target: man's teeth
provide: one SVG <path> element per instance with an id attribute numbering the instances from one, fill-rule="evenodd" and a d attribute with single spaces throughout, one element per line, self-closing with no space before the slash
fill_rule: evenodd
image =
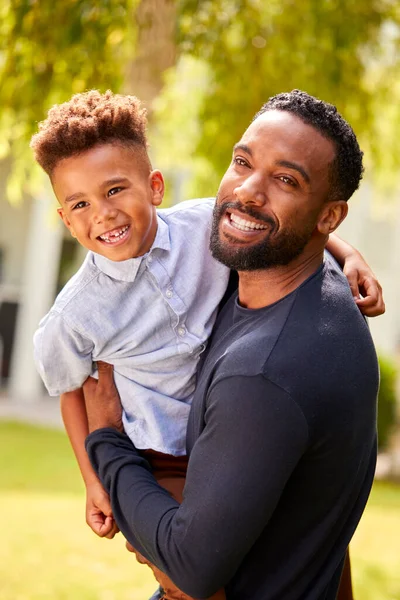
<path id="1" fill-rule="evenodd" d="M 108 243 L 113 243 L 118 240 L 125 234 L 129 227 L 128 225 L 126 226 L 119 228 L 121 229 L 116 229 L 112 231 L 99 236 L 100 239 Z"/>
<path id="2" fill-rule="evenodd" d="M 231 213 L 230 218 L 231 223 L 238 229 L 244 231 L 259 230 L 263 230 L 268 228 L 266 226 L 255 222 L 246 220 L 236 215 Z"/>

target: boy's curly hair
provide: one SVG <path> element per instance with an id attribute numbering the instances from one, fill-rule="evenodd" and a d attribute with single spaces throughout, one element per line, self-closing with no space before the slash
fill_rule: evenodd
<path id="1" fill-rule="evenodd" d="M 146 110 L 142 107 L 139 99 L 134 96 L 114 94 L 109 90 L 103 94 L 96 90 L 74 95 L 68 102 L 54 106 L 49 110 L 47 118 L 39 124 L 39 131 L 32 137 L 30 145 L 33 150 L 35 158 L 47 174 L 51 177 L 53 170 L 59 161 L 90 149 L 98 144 L 107 143 L 120 143 L 137 147 L 142 147 L 147 157 L 146 118 Z"/>

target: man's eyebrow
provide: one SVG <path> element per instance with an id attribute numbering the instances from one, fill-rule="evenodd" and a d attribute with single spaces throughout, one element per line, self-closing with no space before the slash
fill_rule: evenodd
<path id="1" fill-rule="evenodd" d="M 308 183 L 310 183 L 310 178 L 308 174 L 304 169 L 304 168 L 297 164 L 290 161 L 284 160 L 278 160 L 276 164 L 280 166 L 286 167 L 295 170 L 300 173 L 304 180 Z"/>
<path id="2" fill-rule="evenodd" d="M 233 148 L 233 152 L 235 152 L 239 150 L 241 150 L 245 152 L 249 155 L 252 156 L 252 152 L 250 147 L 245 144 L 238 142 L 240 143 L 235 144 Z"/>

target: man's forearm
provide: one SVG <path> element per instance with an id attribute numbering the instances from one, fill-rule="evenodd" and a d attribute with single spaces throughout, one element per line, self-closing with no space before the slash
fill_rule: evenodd
<path id="1" fill-rule="evenodd" d="M 208 411 L 206 428 L 194 446 L 190 457 L 183 503 L 179 505 L 157 483 L 148 469 L 147 463 L 135 449 L 128 438 L 114 429 L 102 429 L 95 431 L 87 438 L 86 447 L 94 467 L 111 499 L 114 517 L 120 529 L 131 544 L 172 579 L 180 589 L 192 596 L 202 598 L 210 596 L 229 582 L 265 526 L 304 447 L 307 435 L 303 416 L 285 393 L 261 379 L 232 378 L 232 381 L 219 384 L 214 391 Z M 276 447 L 280 448 L 278 461 Z"/>

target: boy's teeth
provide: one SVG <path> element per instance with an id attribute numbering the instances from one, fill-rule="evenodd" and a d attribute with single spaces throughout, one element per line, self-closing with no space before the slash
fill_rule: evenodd
<path id="1" fill-rule="evenodd" d="M 234 226 L 241 230 L 245 231 L 254 230 L 266 229 L 267 227 L 264 225 L 251 221 L 242 218 L 235 214 L 231 213 L 230 215 L 230 219 Z"/>
<path id="2" fill-rule="evenodd" d="M 124 226 L 123 228 L 117 229 L 99 236 L 101 240 L 110 243 L 117 240 L 118 239 L 128 230 L 128 226 Z"/>

